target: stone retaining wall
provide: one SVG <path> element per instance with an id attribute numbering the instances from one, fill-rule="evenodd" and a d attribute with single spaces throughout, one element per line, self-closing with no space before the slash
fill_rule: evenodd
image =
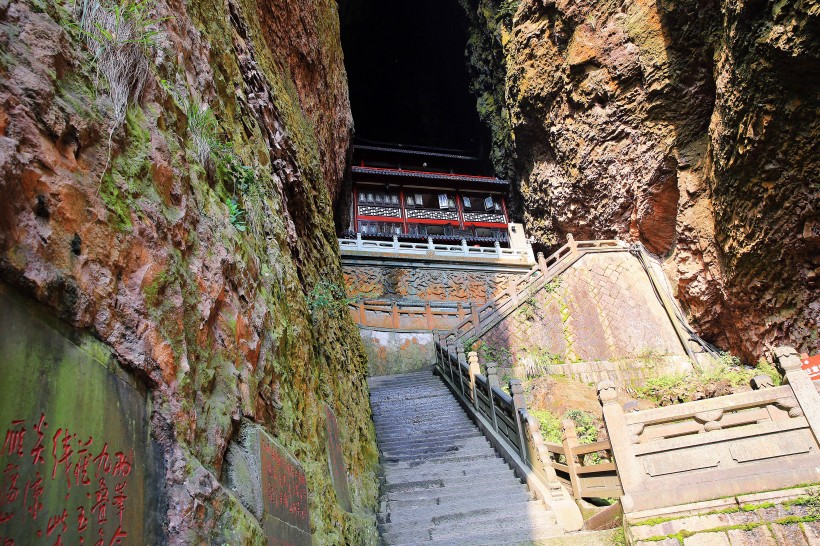
<path id="1" fill-rule="evenodd" d="M 626 515 L 626 539 L 635 546 L 747 546 L 812 546 L 820 543 L 820 488 L 795 488 L 784 490 L 738 496 L 680 506 L 670 510 L 656 510 Z"/>
<path id="2" fill-rule="evenodd" d="M 407 373 L 424 369 L 432 369 L 434 362 L 434 350 L 432 332 L 401 332 L 386 330 L 360 329 L 361 334 L 368 360 L 368 376 L 375 376 Z"/>

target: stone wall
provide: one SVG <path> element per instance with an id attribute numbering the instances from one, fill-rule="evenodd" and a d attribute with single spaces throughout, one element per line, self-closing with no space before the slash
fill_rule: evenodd
<path id="1" fill-rule="evenodd" d="M 370 376 L 374 376 L 407 373 L 424 369 L 432 369 L 435 360 L 432 333 L 428 331 L 406 332 L 383 330 L 377 330 L 362 328 L 360 331 L 368 359 L 368 372 Z"/>
<path id="2" fill-rule="evenodd" d="M 581 239 L 618 238 L 643 242 L 651 252 L 665 257 L 664 269 L 695 328 L 706 338 L 755 362 L 769 344 L 787 341 L 812 354 L 820 351 L 820 238 L 818 230 L 820 156 L 815 152 L 820 108 L 820 28 L 813 0 L 796 0 L 783 5 L 775 2 L 688 0 L 637 0 L 627 3 L 575 0 L 500 2 L 493 0 L 461 0 L 471 24 L 467 52 L 478 110 L 493 135 L 492 157 L 498 174 L 514 180 L 514 210 L 540 244 L 553 245 L 570 233 Z"/>
<path id="3" fill-rule="evenodd" d="M 377 456 L 367 394 L 365 357 L 358 332 L 345 313 L 314 305 L 320 281 L 343 284 L 332 215 L 332 195 L 339 189 L 351 129 L 335 2 L 154 0 L 147 2 L 146 57 L 148 75 L 144 88 L 129 102 L 125 123 L 115 124 L 108 84 L 95 69 L 85 35 L 78 33 L 76 8 L 97 3 L 23 0 L 0 3 L 0 275 L 15 290 L 41 302 L 69 326 L 90 332 L 110 349 L 118 365 L 131 371 L 151 397 L 150 430 L 163 464 L 158 486 L 164 501 L 154 513 L 165 536 L 154 543 L 263 543 L 263 527 L 222 483 L 226 454 L 244 418 L 254 421 L 300 462 L 305 470 L 312 537 L 320 544 L 375 543 L 375 522 L 365 514 L 375 506 Z M 352 489 L 353 512 L 347 512 L 332 496 L 327 447 L 319 432 L 325 428 L 324 401 L 338 417 L 342 449 Z M 158 30 L 154 47 L 148 31 Z"/>
<path id="4" fill-rule="evenodd" d="M 636 257 L 627 252 L 587 254 L 535 295 L 486 330 L 476 339 L 468 340 L 478 352 L 483 362 L 494 360 L 504 366 L 546 370 L 553 364 L 634 359 L 650 361 L 668 356 L 686 354 L 662 305 L 655 295 L 649 278 Z"/>

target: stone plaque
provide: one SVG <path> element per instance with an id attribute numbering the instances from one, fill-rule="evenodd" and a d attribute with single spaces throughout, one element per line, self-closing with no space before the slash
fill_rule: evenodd
<path id="1" fill-rule="evenodd" d="M 710 446 L 703 448 L 687 449 L 653 454 L 640 458 L 648 475 L 655 477 L 717 467 L 721 460 L 720 453 Z"/>
<path id="2" fill-rule="evenodd" d="M 347 478 L 347 473 L 340 443 L 340 435 L 337 421 L 334 413 L 329 405 L 325 404 L 326 424 L 327 447 L 329 459 L 329 466 L 331 479 L 338 503 L 346 512 L 351 512 L 352 508 Z"/>
<path id="3" fill-rule="evenodd" d="M 734 460 L 740 463 L 807 453 L 811 451 L 813 442 L 811 438 L 811 434 L 807 429 L 778 434 L 737 440 L 729 445 L 729 450 Z"/>
<path id="4" fill-rule="evenodd" d="M 57 322 L 37 306 L 14 295 L 7 286 L 0 284 L 0 437 L 0 543 L 4 546 L 37 545 L 84 545 L 149 544 L 158 542 L 155 468 L 149 437 L 147 400 L 144 390 L 111 360 L 103 345 Z"/>
<path id="5" fill-rule="evenodd" d="M 267 536 L 269 545 L 276 546 L 302 545 L 307 546 L 311 545 L 310 522 L 308 508 L 308 496 L 305 473 L 297 461 L 265 433 L 261 429 L 258 433 L 264 516 L 263 526 Z"/>

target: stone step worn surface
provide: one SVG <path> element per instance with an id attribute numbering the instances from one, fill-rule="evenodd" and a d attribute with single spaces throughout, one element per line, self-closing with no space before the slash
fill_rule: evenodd
<path id="1" fill-rule="evenodd" d="M 468 417 L 445 385 L 429 371 L 370 378 L 371 403 L 382 462 L 381 510 L 378 519 L 383 543 L 389 545 L 434 544 L 473 545 L 530 544 L 561 537 L 563 533 L 552 513 L 543 502 L 534 498 Z"/>

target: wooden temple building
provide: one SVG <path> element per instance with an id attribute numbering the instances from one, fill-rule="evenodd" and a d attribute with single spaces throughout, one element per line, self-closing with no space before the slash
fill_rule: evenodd
<path id="1" fill-rule="evenodd" d="M 510 182 L 482 174 L 479 158 L 454 151 L 402 146 L 374 145 L 355 145 L 352 170 L 353 196 L 349 231 L 344 235 L 349 238 L 375 239 L 425 242 L 431 240 L 438 244 L 458 244 L 463 241 L 470 246 L 494 246 L 509 247 L 511 243 L 510 225 L 506 199 Z"/>

